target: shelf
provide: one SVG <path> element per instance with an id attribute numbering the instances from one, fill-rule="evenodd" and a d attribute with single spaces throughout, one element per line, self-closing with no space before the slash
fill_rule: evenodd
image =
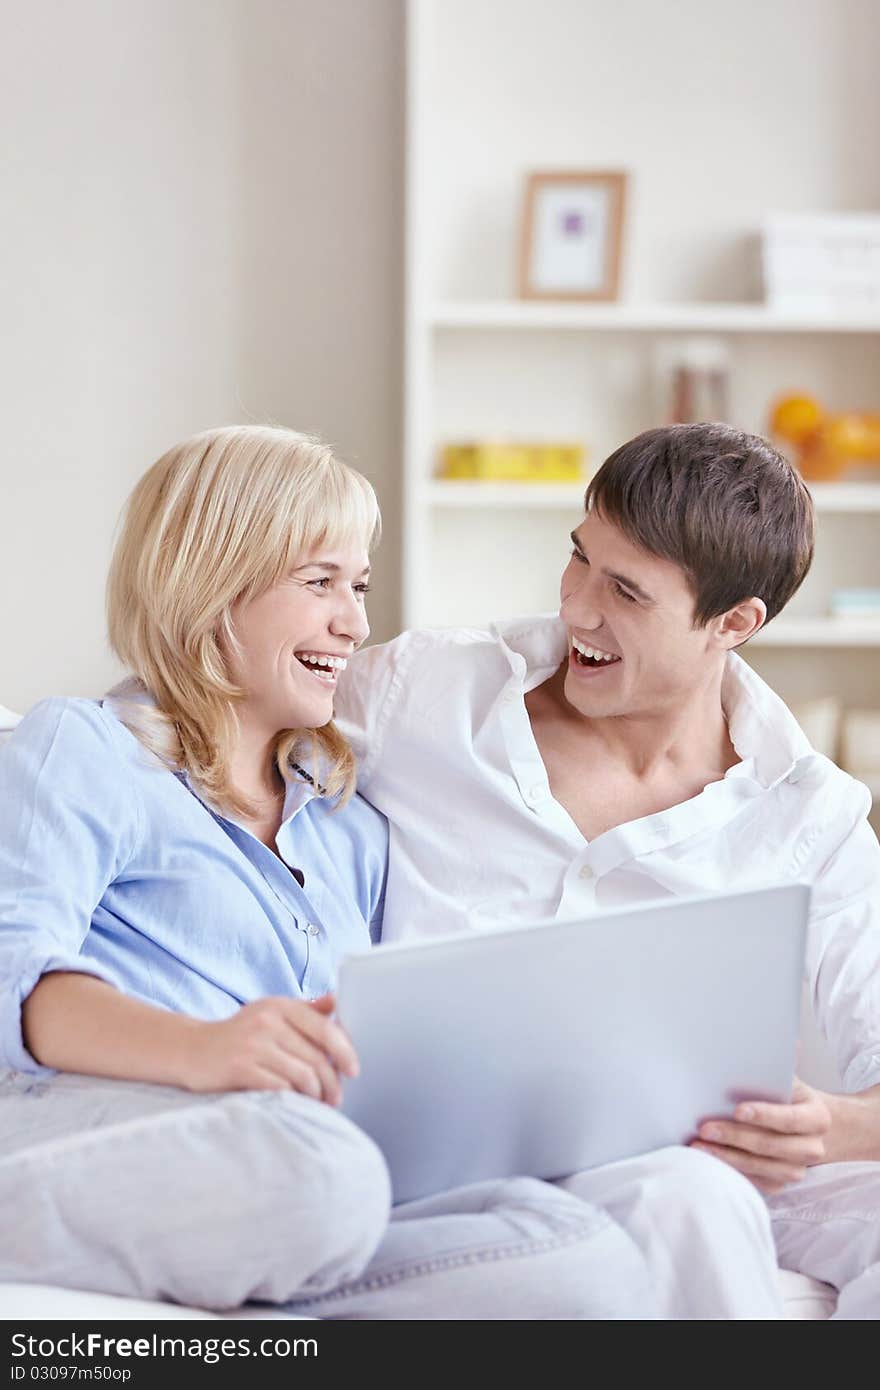
<path id="1" fill-rule="evenodd" d="M 778 312 L 760 303 L 588 304 L 498 300 L 494 301 L 449 301 L 435 305 L 428 313 L 428 323 L 436 328 L 577 330 L 764 333 L 880 333 L 880 318 L 875 314 L 823 316 Z"/>
<path id="2" fill-rule="evenodd" d="M 587 484 L 585 479 L 582 483 L 497 483 L 474 481 L 433 481 L 427 485 L 427 500 L 435 507 L 463 508 L 498 507 L 529 509 L 556 509 L 560 510 L 583 509 L 584 495 Z"/>
<path id="3" fill-rule="evenodd" d="M 486 507 L 569 510 L 582 507 L 587 480 L 575 484 L 551 483 L 503 483 L 431 480 L 426 487 L 426 500 L 434 507 L 464 509 Z M 810 488 L 817 511 L 843 513 L 880 512 L 880 483 L 816 483 Z"/>
<path id="4" fill-rule="evenodd" d="M 880 511 L 880 482 L 817 483 L 808 484 L 817 511 L 828 512 L 853 513 L 871 511 Z"/>
<path id="5" fill-rule="evenodd" d="M 880 618 L 791 617 L 775 619 L 765 630 L 758 633 L 752 640 L 750 645 L 806 648 L 811 647 L 862 648 L 880 647 Z"/>

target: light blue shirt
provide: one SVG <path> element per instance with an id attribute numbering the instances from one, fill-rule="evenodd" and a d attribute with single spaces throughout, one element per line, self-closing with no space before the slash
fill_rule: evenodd
<path id="1" fill-rule="evenodd" d="M 242 1004 L 270 994 L 313 999 L 333 988 L 340 955 L 366 949 L 380 934 L 387 861 L 387 828 L 383 817 L 357 796 L 340 810 L 299 779 L 289 785 L 277 842 L 280 858 L 248 831 L 205 806 L 185 780 L 152 756 L 114 715 L 109 704 L 81 699 L 51 699 L 38 704 L 20 723 L 0 755 L 0 1067 L 46 1073 L 25 1048 L 21 1032 L 21 1004 L 45 971 L 68 970 L 90 973 L 147 1002 L 209 1021 L 228 1017 Z"/>

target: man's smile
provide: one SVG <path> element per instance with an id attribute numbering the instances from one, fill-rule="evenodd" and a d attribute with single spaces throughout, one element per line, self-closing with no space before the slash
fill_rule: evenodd
<path id="1" fill-rule="evenodd" d="M 587 669 L 595 671 L 603 670 L 612 665 L 619 663 L 622 659 L 618 654 L 607 652 L 594 645 L 589 645 L 572 636 L 571 640 L 572 648 L 570 660 L 570 664 L 581 669 Z"/>

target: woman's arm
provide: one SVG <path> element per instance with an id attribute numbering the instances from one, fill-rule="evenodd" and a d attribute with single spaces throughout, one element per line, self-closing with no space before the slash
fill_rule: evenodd
<path id="1" fill-rule="evenodd" d="M 106 982 L 84 974 L 60 971 L 43 975 L 22 1006 L 22 1027 L 25 1044 L 34 1059 L 48 1068 L 123 1079 L 186 1086 L 186 1056 L 198 1021 L 131 999 Z"/>
<path id="2" fill-rule="evenodd" d="M 22 721 L 0 754 L 0 976 L 5 984 L 0 994 L 0 1067 L 30 1072 L 40 1069 L 22 1039 L 22 1005 L 42 978 L 56 972 L 79 972 L 98 982 L 118 983 L 108 968 L 81 955 L 96 903 L 129 860 L 140 833 L 140 805 L 102 711 L 93 702 L 55 699 L 38 704 Z"/>
<path id="3" fill-rule="evenodd" d="M 79 973 L 59 971 L 43 975 L 22 1006 L 22 1023 L 25 1045 L 38 1063 L 58 1070 L 176 1086 L 193 1091 L 221 1091 L 243 1089 L 292 1089 L 336 1105 L 342 1097 L 338 1074 L 357 1075 L 357 1057 L 344 1031 L 329 1017 L 335 1004 L 331 995 L 313 1003 L 270 997 L 243 1007 L 227 1021 L 206 1022 L 158 1008 L 126 996 L 106 982 Z"/>

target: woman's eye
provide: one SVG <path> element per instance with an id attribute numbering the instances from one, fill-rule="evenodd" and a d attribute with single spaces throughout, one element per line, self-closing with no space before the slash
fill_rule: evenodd
<path id="1" fill-rule="evenodd" d="M 371 591 L 371 586 L 367 583 L 357 583 L 354 587 L 356 593 L 363 597 L 364 596 Z"/>
<path id="2" fill-rule="evenodd" d="M 323 577 L 308 581 L 309 585 L 313 587 L 324 588 L 324 589 L 329 588 L 331 581 L 330 576 L 325 576 Z"/>
<path id="3" fill-rule="evenodd" d="M 570 553 L 571 557 L 584 564 L 588 563 L 586 557 L 577 548 L 572 548 Z"/>
<path id="4" fill-rule="evenodd" d="M 614 581 L 613 586 L 614 592 L 619 596 L 627 601 L 632 603 L 636 602 L 635 597 L 622 587 L 618 582 Z"/>

